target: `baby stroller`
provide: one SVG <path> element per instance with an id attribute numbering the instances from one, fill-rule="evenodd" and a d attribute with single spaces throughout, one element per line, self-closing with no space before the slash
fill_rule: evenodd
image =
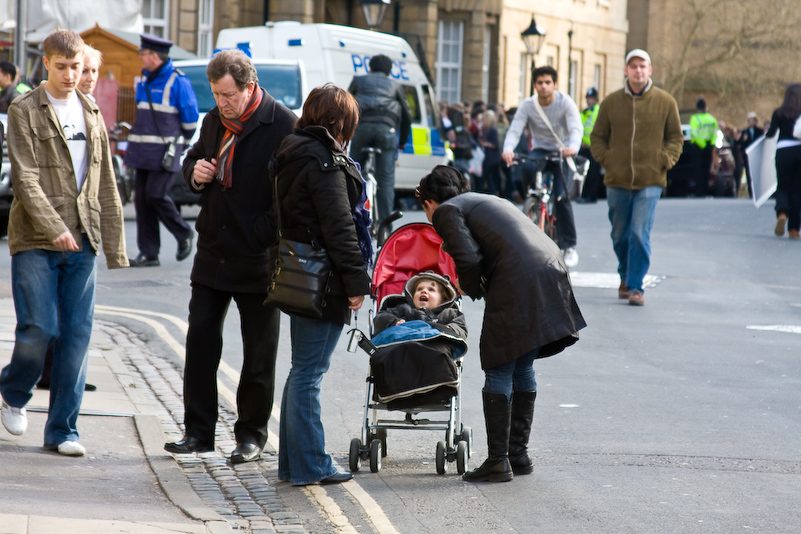
<path id="1" fill-rule="evenodd" d="M 365 405 L 361 438 L 353 438 L 350 444 L 349 465 L 351 471 L 358 471 L 363 460 L 369 460 L 370 470 L 375 473 L 381 470 L 381 459 L 387 455 L 387 430 L 440 430 L 445 432 L 445 438 L 436 444 L 436 472 L 445 475 L 449 462 L 456 461 L 458 474 L 466 472 L 472 444 L 472 429 L 461 423 L 460 391 L 463 353 L 453 359 L 449 356 L 429 359 L 421 353 L 415 361 L 423 360 L 436 368 L 420 369 L 421 382 L 403 391 L 381 391 L 386 387 L 377 370 L 382 370 L 386 361 L 378 358 L 388 356 L 365 339 L 359 329 L 352 329 L 349 350 L 355 351 L 357 345 L 371 355 L 365 398 Z M 408 279 L 416 273 L 429 270 L 456 280 L 455 265 L 450 257 L 441 250 L 442 240 L 431 225 L 423 223 L 411 223 L 400 228 L 390 235 L 385 243 L 379 250 L 373 275 L 373 296 L 377 309 L 370 311 L 370 335 L 374 336 L 373 317 L 385 304 L 401 294 Z M 441 377 L 449 371 L 441 366 L 452 366 L 453 372 L 450 380 L 442 382 Z M 436 419 L 417 417 L 422 413 L 427 415 L 437 412 L 445 413 Z"/>

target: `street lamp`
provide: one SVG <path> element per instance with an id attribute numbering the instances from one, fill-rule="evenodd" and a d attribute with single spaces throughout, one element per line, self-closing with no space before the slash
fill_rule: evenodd
<path id="1" fill-rule="evenodd" d="M 380 26 L 382 22 L 387 9 L 390 4 L 390 0 L 361 0 L 361 7 L 368 27 L 372 30 L 374 30 Z"/>
<path id="2" fill-rule="evenodd" d="M 535 69 L 535 60 L 534 56 L 539 53 L 546 36 L 546 31 L 538 26 L 537 25 L 533 16 L 532 15 L 531 25 L 521 33 L 521 37 L 523 40 L 527 50 L 527 53 L 532 56 L 531 65 L 532 76 L 531 85 L 531 96 L 534 96 L 534 87 L 533 72 Z"/>

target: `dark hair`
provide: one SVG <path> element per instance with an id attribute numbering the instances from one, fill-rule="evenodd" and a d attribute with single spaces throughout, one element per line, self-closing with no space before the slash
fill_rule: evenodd
<path id="1" fill-rule="evenodd" d="M 6 61 L 0 61 L 0 71 L 5 74 L 11 76 L 12 80 L 16 77 L 17 70 L 15 65 L 13 63 Z"/>
<path id="2" fill-rule="evenodd" d="M 230 49 L 217 52 L 208 63 L 206 73 L 208 78 L 211 83 L 217 83 L 229 73 L 239 89 L 244 90 L 250 82 L 259 83 L 257 72 L 250 58 L 241 49 Z"/>
<path id="3" fill-rule="evenodd" d="M 169 54 L 164 52 L 155 51 L 151 51 L 162 61 L 160 62 L 165 63 L 170 60 Z"/>
<path id="4" fill-rule="evenodd" d="M 438 203 L 442 203 L 462 193 L 469 191 L 469 183 L 458 170 L 452 167 L 443 165 L 438 165 L 427 175 L 422 178 L 416 192 L 421 203 L 426 200 L 431 200 Z"/>
<path id="5" fill-rule="evenodd" d="M 79 54 L 83 55 L 84 48 L 85 44 L 80 35 L 73 31 L 65 29 L 52 31 L 43 41 L 43 47 L 46 57 L 50 59 L 55 56 L 62 56 L 68 59 L 75 58 Z"/>
<path id="6" fill-rule="evenodd" d="M 782 105 L 776 110 L 778 116 L 786 118 L 795 119 L 801 115 L 801 84 L 797 83 L 792 83 L 787 87 Z"/>
<path id="7" fill-rule="evenodd" d="M 381 54 L 374 56 L 369 60 L 369 67 L 371 72 L 381 72 L 389 76 L 391 72 L 392 66 L 392 60 L 388 56 Z"/>
<path id="8" fill-rule="evenodd" d="M 355 98 L 347 91 L 329 82 L 322 86 L 314 88 L 308 96 L 304 104 L 301 118 L 296 123 L 296 128 L 303 128 L 313 125 L 324 126 L 336 141 L 344 146 L 353 136 L 359 117 L 359 109 Z"/>
<path id="9" fill-rule="evenodd" d="M 550 75 L 555 84 L 558 80 L 558 75 L 556 70 L 551 66 L 548 65 L 536 68 L 532 73 L 532 83 L 536 83 L 537 79 L 542 76 L 546 75 Z"/>

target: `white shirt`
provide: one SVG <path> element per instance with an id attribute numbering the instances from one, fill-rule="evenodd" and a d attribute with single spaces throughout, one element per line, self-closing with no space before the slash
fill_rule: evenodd
<path id="1" fill-rule="evenodd" d="M 74 91 L 69 98 L 63 100 L 54 98 L 49 92 L 45 92 L 53 107 L 66 139 L 72 162 L 75 177 L 78 190 L 81 189 L 87 169 L 87 133 L 83 107 L 77 95 Z"/>

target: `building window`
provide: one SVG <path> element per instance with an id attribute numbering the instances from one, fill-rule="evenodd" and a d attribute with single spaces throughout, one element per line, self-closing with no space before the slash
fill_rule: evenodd
<path id="1" fill-rule="evenodd" d="M 547 56 L 546 59 L 546 65 L 549 66 L 553 67 L 554 65 L 554 57 L 552 56 Z M 532 82 L 533 84 L 533 79 Z"/>
<path id="2" fill-rule="evenodd" d="M 601 78 L 602 70 L 600 64 L 596 64 L 594 67 L 593 81 L 593 85 L 598 91 L 599 95 L 603 95 L 601 84 L 602 76 Z"/>
<path id="3" fill-rule="evenodd" d="M 572 97 L 574 101 L 578 101 L 577 98 L 577 88 L 578 84 L 577 82 L 578 62 L 575 60 L 571 60 L 569 68 L 569 81 L 568 94 Z"/>
<path id="4" fill-rule="evenodd" d="M 142 0 L 142 12 L 144 27 L 144 33 L 167 39 L 169 38 L 167 29 L 169 6 L 169 0 Z"/>
<path id="5" fill-rule="evenodd" d="M 437 99 L 452 102 L 461 101 L 461 70 L 463 50 L 463 39 L 464 25 L 462 21 L 444 20 L 439 20 L 436 69 L 437 73 Z"/>
<path id="6" fill-rule="evenodd" d="M 529 56 L 526 52 L 520 54 L 519 84 L 518 91 L 518 102 L 522 102 L 529 94 L 527 83 L 529 60 Z"/>
<path id="7" fill-rule="evenodd" d="M 201 57 L 211 57 L 214 45 L 213 40 L 213 24 L 214 0 L 200 0 L 199 7 L 198 46 L 197 54 Z"/>

